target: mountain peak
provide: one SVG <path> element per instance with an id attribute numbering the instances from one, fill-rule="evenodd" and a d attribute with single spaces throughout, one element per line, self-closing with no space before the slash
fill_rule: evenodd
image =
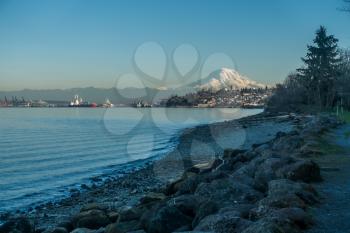
<path id="1" fill-rule="evenodd" d="M 199 89 L 206 90 L 218 91 L 218 90 L 226 88 L 231 89 L 254 88 L 265 88 L 266 85 L 259 83 L 248 78 L 240 74 L 235 70 L 227 68 L 222 68 L 220 69 L 215 71 L 210 74 L 207 78 L 203 80 L 201 85 L 195 86 Z"/>

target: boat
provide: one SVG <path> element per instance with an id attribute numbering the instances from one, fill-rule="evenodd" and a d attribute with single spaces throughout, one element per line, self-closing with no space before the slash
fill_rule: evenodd
<path id="1" fill-rule="evenodd" d="M 93 108 L 97 107 L 97 104 L 96 103 L 92 103 L 84 101 L 83 100 L 82 98 L 77 95 L 75 95 L 73 100 L 70 102 L 69 107 L 88 107 Z"/>
<path id="2" fill-rule="evenodd" d="M 153 105 L 146 103 L 148 102 L 139 101 L 137 102 L 132 104 L 131 106 L 137 108 L 151 108 L 152 106 Z"/>
<path id="3" fill-rule="evenodd" d="M 32 102 L 31 107 L 47 107 L 50 105 L 48 103 L 42 100 L 38 100 L 40 101 L 36 101 Z"/>
<path id="4" fill-rule="evenodd" d="M 102 106 L 102 107 L 106 108 L 110 108 L 114 107 L 114 103 L 113 105 L 108 98 L 107 98 L 105 102 Z"/>

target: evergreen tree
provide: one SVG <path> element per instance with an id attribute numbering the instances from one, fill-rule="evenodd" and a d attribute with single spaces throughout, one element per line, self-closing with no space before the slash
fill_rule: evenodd
<path id="1" fill-rule="evenodd" d="M 337 42 L 339 41 L 332 35 L 327 35 L 327 31 L 325 27 L 321 26 L 319 30 L 316 33 L 316 37 L 314 40 L 314 45 L 309 45 L 306 57 L 301 59 L 304 63 L 304 67 L 298 70 L 298 74 L 301 78 L 301 81 L 306 90 L 307 102 L 309 104 L 317 104 L 321 107 L 332 107 L 336 95 L 335 88 L 335 81 L 339 74 L 339 64 L 340 62 Z"/>

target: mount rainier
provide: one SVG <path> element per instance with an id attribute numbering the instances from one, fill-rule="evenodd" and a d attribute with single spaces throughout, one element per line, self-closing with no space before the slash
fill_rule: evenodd
<path id="1" fill-rule="evenodd" d="M 198 89 L 203 90 L 208 90 L 217 91 L 221 89 L 227 88 L 232 89 L 236 89 L 236 90 L 244 88 L 264 88 L 267 86 L 266 85 L 259 83 L 248 78 L 240 74 L 236 71 L 231 69 L 226 68 L 222 68 L 218 70 L 211 73 L 206 79 L 202 80 L 201 84 L 194 86 Z"/>

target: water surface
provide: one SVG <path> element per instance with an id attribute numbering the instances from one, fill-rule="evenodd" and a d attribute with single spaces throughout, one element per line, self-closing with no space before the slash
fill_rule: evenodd
<path id="1" fill-rule="evenodd" d="M 222 109 L 202 109 L 160 108 L 144 109 L 124 108 L 102 109 L 74 108 L 33 108 L 29 109 L 15 108 L 0 108 L 0 212 L 23 207 L 43 201 L 63 197 L 69 188 L 88 182 L 89 178 L 112 173 L 122 169 L 122 165 L 137 166 L 136 161 L 143 161 L 167 153 L 176 146 L 178 136 L 182 129 L 202 124 L 210 123 L 239 118 L 257 113 L 262 110 Z"/>

